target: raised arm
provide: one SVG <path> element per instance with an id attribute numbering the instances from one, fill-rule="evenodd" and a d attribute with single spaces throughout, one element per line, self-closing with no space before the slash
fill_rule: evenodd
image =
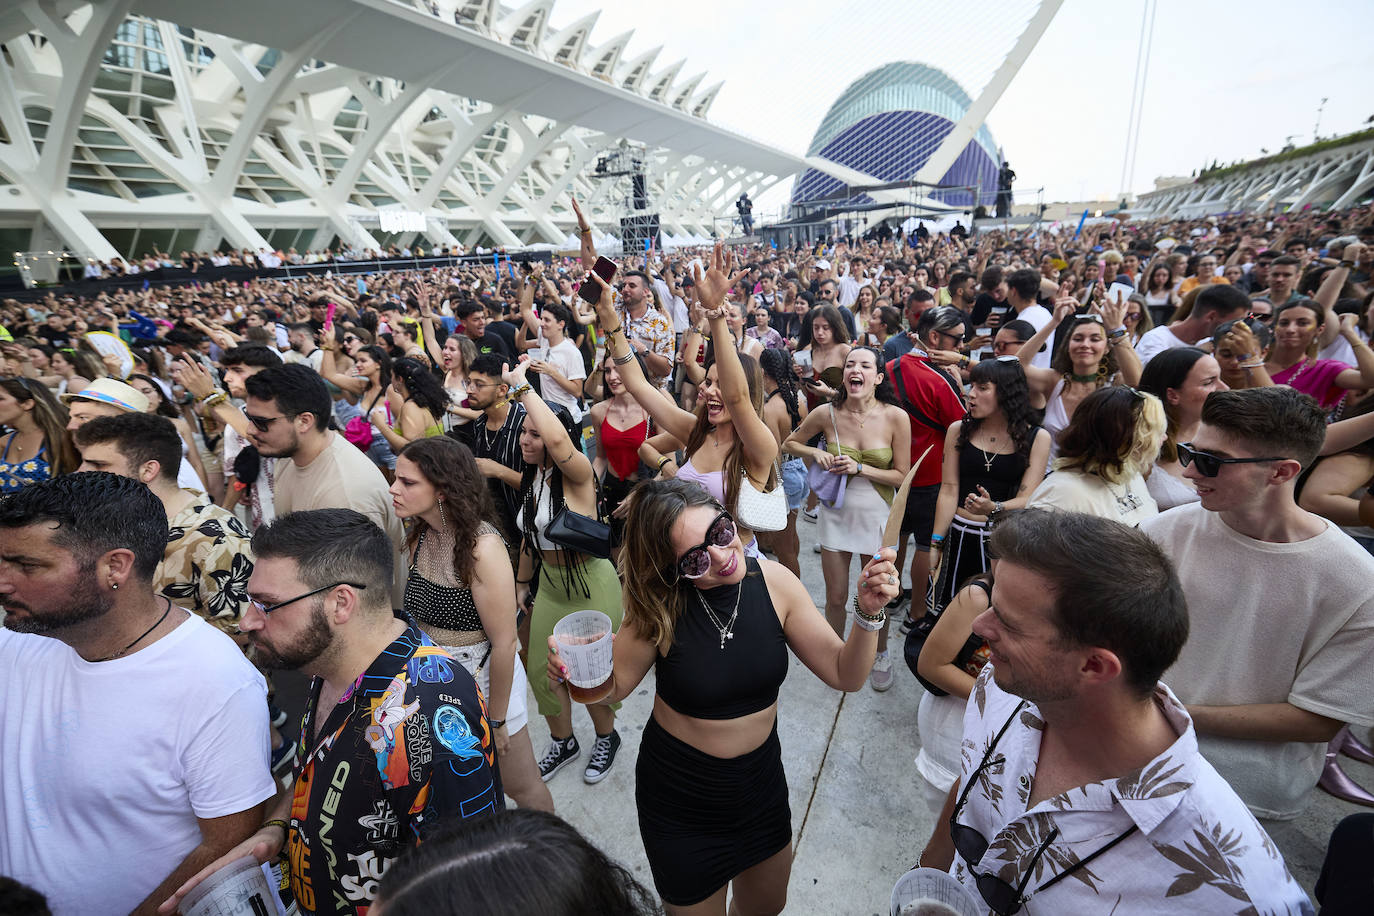
<path id="1" fill-rule="evenodd" d="M 1136 387 L 1139 383 L 1142 371 L 1142 364 L 1138 355 L 1134 350 L 1130 333 L 1125 329 L 1124 318 L 1129 305 L 1121 291 L 1117 291 L 1115 302 L 1109 302 L 1104 299 L 1098 304 L 1093 305 L 1091 309 L 1102 317 L 1105 331 L 1108 335 L 1108 343 L 1115 355 L 1122 382 L 1129 387 Z"/>
<path id="2" fill-rule="evenodd" d="M 1323 349 L 1331 345 L 1341 333 L 1340 317 L 1334 312 L 1334 307 L 1341 290 L 1349 277 L 1350 269 L 1344 266 L 1339 265 L 1328 271 L 1313 300 L 1322 307 L 1323 313 L 1323 327 L 1319 340 L 1318 347 Z M 1360 242 L 1353 242 L 1343 249 L 1343 262 L 1357 260 L 1364 247 Z"/>
<path id="3" fill-rule="evenodd" d="M 578 201 L 575 196 L 570 198 L 572 207 L 577 219 L 580 241 L 580 257 L 583 268 L 588 271 L 592 270 L 598 256 L 592 237 L 592 227 L 583 212 Z"/>
<path id="4" fill-rule="evenodd" d="M 543 443 L 547 455 L 560 469 L 565 481 L 587 498 L 582 508 L 590 508 L 585 503 L 594 503 L 592 483 L 592 470 L 590 462 L 574 445 L 567 431 L 544 400 L 534 393 L 526 380 L 527 362 L 521 362 L 513 368 L 503 367 L 502 378 L 510 388 L 512 402 L 523 405 L 527 413 L 525 422 L 531 424 Z"/>
<path id="5" fill-rule="evenodd" d="M 335 346 L 334 326 L 332 320 L 324 326 L 322 335 L 327 346 L 321 345 L 322 354 L 320 375 L 327 380 L 346 392 L 355 395 L 362 395 L 368 388 L 367 380 L 359 376 L 351 376 L 338 372 L 334 355 Z"/>
<path id="6" fill-rule="evenodd" d="M 1052 370 L 1032 366 L 1031 361 L 1043 345 L 1047 345 L 1055 331 L 1062 321 L 1077 310 L 1079 303 L 1073 296 L 1060 297 L 1056 301 L 1051 320 L 1047 323 L 1022 345 L 1017 355 L 1031 387 L 1046 397 L 1059 379 L 1059 375 Z"/>
<path id="7" fill-rule="evenodd" d="M 659 396 L 655 387 L 646 377 L 635 359 L 615 309 L 611 286 L 594 273 L 590 273 L 587 281 L 600 285 L 601 294 L 596 306 L 597 317 L 607 337 L 607 350 L 617 365 L 622 382 L 633 397 L 650 415 L 657 425 L 681 441 L 686 441 L 696 423 L 695 414 L 684 411 Z"/>
<path id="8" fill-rule="evenodd" d="M 1335 378 L 1335 384 L 1346 389 L 1367 389 L 1374 388 L 1374 351 L 1359 335 L 1356 328 L 1359 316 L 1349 314 L 1339 316 L 1339 333 L 1346 338 L 1353 350 L 1359 368 L 1342 370 Z"/>
<path id="9" fill-rule="evenodd" d="M 747 378 L 738 353 L 733 346 L 716 346 L 715 361 L 722 398 L 729 408 L 735 434 L 742 442 L 752 478 L 766 480 L 777 455 L 777 443 L 750 398 Z M 710 267 L 704 272 L 697 268 L 695 279 L 701 304 L 706 311 L 714 339 L 722 341 L 732 340 L 727 318 L 726 293 L 739 279 L 731 275 L 734 262 L 733 256 L 718 242 L 713 250 Z"/>

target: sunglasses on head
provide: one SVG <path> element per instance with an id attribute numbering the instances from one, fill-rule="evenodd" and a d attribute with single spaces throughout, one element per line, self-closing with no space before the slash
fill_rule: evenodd
<path id="1" fill-rule="evenodd" d="M 729 546 L 735 539 L 737 532 L 735 522 L 728 512 L 722 509 L 707 529 L 706 536 L 702 543 L 687 550 L 679 559 L 677 565 L 678 572 L 683 578 L 694 579 L 702 577 L 710 570 L 711 560 L 708 547 L 723 548 Z"/>
<path id="2" fill-rule="evenodd" d="M 1191 443 L 1178 443 L 1177 448 L 1180 463 L 1186 468 L 1195 462 L 1199 473 L 1208 478 L 1216 477 L 1223 465 L 1237 464 L 1263 463 L 1290 460 L 1282 457 L 1246 458 L 1223 457 L 1195 449 Z"/>
<path id="3" fill-rule="evenodd" d="M 1004 763 L 1006 758 L 1000 754 L 994 761 L 993 753 L 1004 734 L 1028 704 L 1022 700 L 996 735 L 985 753 L 979 766 L 967 780 L 949 821 L 952 841 L 958 854 L 964 859 L 980 893 L 992 913 L 998 916 L 1013 916 L 1030 897 L 1052 886 L 1085 866 L 1137 831 L 1136 824 L 1029 893 L 1026 889 L 1042 857 L 1059 834 L 1057 826 L 1051 829 L 1026 866 L 1018 885 L 1012 885 L 991 872 L 977 872 L 974 867 L 981 861 L 990 844 L 986 837 L 973 828 L 958 822 L 972 789 L 978 782 L 984 770 L 993 762 Z"/>

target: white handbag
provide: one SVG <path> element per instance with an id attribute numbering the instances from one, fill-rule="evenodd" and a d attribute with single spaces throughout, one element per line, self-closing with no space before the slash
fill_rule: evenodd
<path id="1" fill-rule="evenodd" d="M 741 526 L 751 531 L 779 531 L 786 527 L 788 516 L 787 503 L 780 470 L 776 474 L 776 483 L 773 489 L 767 492 L 759 491 L 750 481 L 746 470 L 742 470 L 742 478 L 737 501 L 737 517 Z"/>

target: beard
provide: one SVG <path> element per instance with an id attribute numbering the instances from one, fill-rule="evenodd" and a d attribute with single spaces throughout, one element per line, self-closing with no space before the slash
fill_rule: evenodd
<path id="1" fill-rule="evenodd" d="M 260 638 L 261 630 L 250 633 L 249 638 L 254 649 L 255 659 L 261 667 L 272 669 L 298 670 L 319 658 L 333 643 L 334 635 L 323 609 L 323 601 L 313 605 L 306 629 L 297 637 L 292 645 L 280 647 L 271 645 Z"/>
<path id="2" fill-rule="evenodd" d="M 253 442 L 261 457 L 268 458 L 291 458 L 299 449 L 299 438 L 293 428 L 289 443 L 274 450 L 270 450 L 270 447 Z"/>
<path id="3" fill-rule="evenodd" d="M 65 603 L 44 609 L 35 614 L 30 606 L 8 599 L 4 604 L 5 612 L 3 622 L 4 628 L 21 633 L 46 635 L 103 617 L 114 607 L 114 595 L 102 592 L 95 583 L 94 576 L 95 567 L 91 566 L 88 570 L 83 568 L 78 576 L 72 592 Z M 27 612 L 22 616 L 15 617 L 15 610 Z"/>

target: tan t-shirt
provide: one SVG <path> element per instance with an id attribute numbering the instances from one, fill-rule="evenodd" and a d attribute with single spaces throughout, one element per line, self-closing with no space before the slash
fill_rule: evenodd
<path id="1" fill-rule="evenodd" d="M 1190 635 L 1177 661 L 1162 678 L 1186 705 L 1288 704 L 1353 725 L 1374 726 L 1374 558 L 1342 531 L 1330 523 L 1320 535 L 1295 543 L 1260 542 L 1233 531 L 1214 513 L 1195 503 L 1174 508 L 1139 525 L 1174 559 L 1190 612 Z M 1291 818 L 1300 812 L 1322 769 L 1325 744 L 1246 741 L 1199 734 L 1199 749 L 1259 817 Z"/>
<path id="2" fill-rule="evenodd" d="M 348 508 L 362 513 L 385 531 L 393 545 L 394 578 L 393 589 L 393 607 L 402 607 L 406 569 L 402 555 L 404 528 L 395 514 L 387 483 L 378 467 L 360 450 L 337 433 L 329 431 L 330 444 L 309 464 L 300 468 L 291 458 L 276 462 L 275 509 L 278 516 L 291 512 L 329 508 Z"/>

